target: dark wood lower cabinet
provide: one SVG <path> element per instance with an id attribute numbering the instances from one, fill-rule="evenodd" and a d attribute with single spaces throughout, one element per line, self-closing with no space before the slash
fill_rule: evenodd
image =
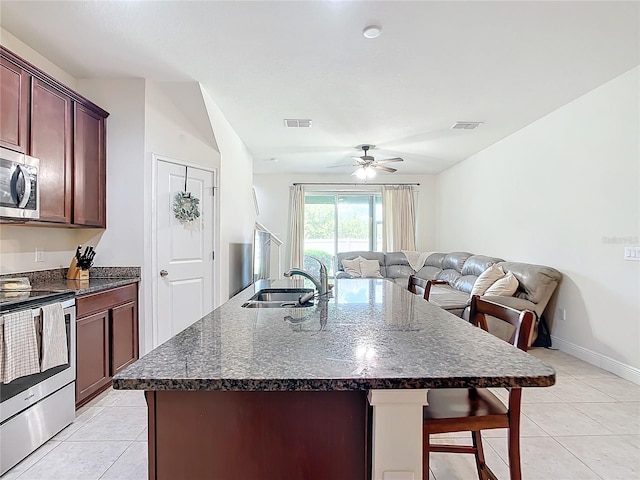
<path id="1" fill-rule="evenodd" d="M 111 309 L 111 336 L 112 340 L 111 363 L 111 374 L 114 375 L 125 368 L 132 363 L 138 358 L 138 330 L 137 326 L 138 318 L 136 302 L 129 302 Z"/>
<path id="2" fill-rule="evenodd" d="M 77 335 L 77 364 L 76 387 L 76 399 L 90 398 L 95 394 L 103 390 L 110 383 L 109 360 L 109 311 L 104 311 L 80 319 L 76 321 Z"/>
<path id="3" fill-rule="evenodd" d="M 81 406 L 103 391 L 109 386 L 114 375 L 139 358 L 138 341 L 138 309 L 137 294 L 138 284 L 136 283 L 93 294 L 78 297 L 76 301 L 77 321 L 77 343 L 76 408 Z"/>
<path id="4" fill-rule="evenodd" d="M 363 480 L 370 477 L 370 450 L 367 430 L 368 418 L 366 391 L 293 392 L 150 391 L 146 394 L 149 411 L 149 478 L 160 480 L 176 479 L 189 480 L 213 479 L 223 480 L 288 479 L 323 480 Z"/>

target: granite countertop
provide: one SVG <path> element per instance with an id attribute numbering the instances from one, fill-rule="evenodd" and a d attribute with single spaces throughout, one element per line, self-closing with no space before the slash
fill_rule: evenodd
<path id="1" fill-rule="evenodd" d="M 5 292 L 0 301 L 0 311 L 6 313 L 27 306 L 35 301 L 58 298 L 64 293 L 77 297 L 95 293 L 130 284 L 140 281 L 140 267 L 93 267 L 90 271 L 90 278 L 86 280 L 72 280 L 66 279 L 66 268 L 21 273 L 0 275 L 0 278 L 27 277 L 31 286 L 30 290 L 19 294 L 19 292 L 11 292 L 11 297 Z M 44 294 L 49 292 L 49 296 Z"/>
<path id="2" fill-rule="evenodd" d="M 257 290 L 269 286 L 269 281 L 246 289 L 115 376 L 113 382 L 115 389 L 165 390 L 260 390 L 279 391 L 302 390 L 351 390 L 401 388 L 520 386 L 547 386 L 555 384 L 555 371 L 547 364 L 428 302 L 392 282 L 382 279 L 341 279 L 334 282 L 333 297 L 306 308 L 242 308 L 242 304 Z"/>
<path id="3" fill-rule="evenodd" d="M 99 292 L 117 287 L 141 281 L 139 277 L 129 277 L 117 278 L 113 277 L 111 278 L 90 278 L 87 280 L 76 280 L 64 279 L 43 281 L 32 284 L 32 290 L 48 290 L 56 292 L 70 291 L 74 292 L 76 296 L 80 296 Z"/>
<path id="4" fill-rule="evenodd" d="M 63 268 L 20 273 L 0 275 L 0 278 L 13 277 L 27 277 L 31 285 L 31 290 L 49 291 L 56 292 L 71 292 L 78 296 L 89 294 L 133 283 L 140 281 L 141 267 L 92 267 L 90 270 L 90 278 L 87 280 L 70 280 L 66 278 L 67 269 Z"/>

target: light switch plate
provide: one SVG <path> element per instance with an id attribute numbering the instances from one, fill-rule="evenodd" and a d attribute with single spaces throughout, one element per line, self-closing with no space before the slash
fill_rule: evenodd
<path id="1" fill-rule="evenodd" d="M 636 261 L 640 261 L 640 246 L 634 246 L 630 247 L 625 247 L 624 250 L 624 256 L 625 260 Z"/>

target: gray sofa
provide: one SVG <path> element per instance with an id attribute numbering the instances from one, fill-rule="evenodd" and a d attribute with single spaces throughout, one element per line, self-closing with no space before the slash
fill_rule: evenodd
<path id="1" fill-rule="evenodd" d="M 562 277 L 561 273 L 551 267 L 517 262 L 507 262 L 500 258 L 472 254 L 467 252 L 433 253 L 428 256 L 423 267 L 416 272 L 412 269 L 404 254 L 400 252 L 385 253 L 365 251 L 355 252 L 337 253 L 337 271 L 336 278 L 349 278 L 342 265 L 342 259 L 351 259 L 361 256 L 367 259 L 375 259 L 379 261 L 381 275 L 402 286 L 407 286 L 409 275 L 414 274 L 418 277 L 436 282 L 441 281 L 447 283 L 430 285 L 428 300 L 455 315 L 468 319 L 468 314 L 471 290 L 478 276 L 494 263 L 501 266 L 505 272 L 512 272 L 519 284 L 517 291 L 512 297 L 500 296 L 489 296 L 483 298 L 520 310 L 529 309 L 536 313 L 537 319 L 540 319 L 551 297 Z M 537 336 L 538 326 L 536 321 L 531 339 L 532 343 Z"/>

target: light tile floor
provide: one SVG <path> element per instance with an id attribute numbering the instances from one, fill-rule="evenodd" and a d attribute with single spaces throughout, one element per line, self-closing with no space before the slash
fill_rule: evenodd
<path id="1" fill-rule="evenodd" d="M 535 348 L 529 352 L 552 365 L 557 369 L 557 383 L 553 387 L 524 389 L 521 440 L 523 479 L 528 480 L 640 479 L 640 386 L 558 351 Z M 2 477 L 3 480 L 147 480 L 146 407 L 142 392 L 110 390 L 79 410 L 73 423 Z M 477 479 L 473 456 L 456 454 L 432 454 L 430 480 Z M 486 460 L 500 479 L 508 479 L 506 432 L 502 429 L 484 432 Z M 434 435 L 434 442 L 470 443 L 468 434 Z M 496 394 L 506 399 L 506 390 L 496 390 Z"/>

